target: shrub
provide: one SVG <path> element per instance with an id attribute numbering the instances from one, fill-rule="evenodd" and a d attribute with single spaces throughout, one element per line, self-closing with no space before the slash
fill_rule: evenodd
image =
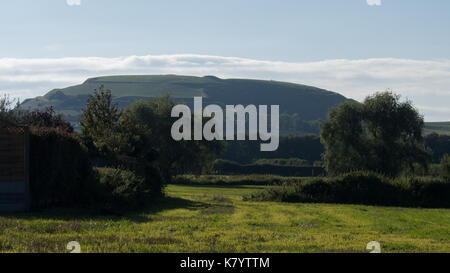
<path id="1" fill-rule="evenodd" d="M 244 200 L 266 201 L 299 202 L 336 203 L 395 206 L 426 207 L 450 207 L 450 184 L 438 179 L 426 178 L 408 177 L 393 179 L 371 172 L 353 172 L 339 176 L 328 178 L 305 178 L 301 179 L 297 182 L 288 182 L 278 186 L 271 187 L 263 191 L 245 196 Z"/>
<path id="2" fill-rule="evenodd" d="M 397 184 L 398 187 L 403 191 L 401 203 L 408 206 L 419 207 L 427 207 L 431 208 L 436 207 L 450 208 L 450 183 L 440 179 L 423 177 L 406 177 L 402 178 L 395 179 L 393 183 Z"/>
<path id="3" fill-rule="evenodd" d="M 173 178 L 172 183 L 176 184 L 189 185 L 272 185 L 279 184 L 290 181 L 295 181 L 300 178 L 294 177 L 285 177 L 273 175 L 259 175 L 253 174 L 255 175 L 197 175 L 178 175 Z"/>
<path id="4" fill-rule="evenodd" d="M 31 203 L 32 208 L 45 208 L 55 206 L 80 206 L 87 205 L 95 199 L 96 176 L 92 169 L 86 149 L 80 143 L 76 135 L 56 129 L 48 128 L 38 128 L 34 127 L 30 129 L 30 181 Z"/>
<path id="5" fill-rule="evenodd" d="M 101 192 L 101 199 L 105 209 L 124 210 L 136 209 L 145 205 L 150 200 L 152 195 L 151 190 L 145 179 L 136 175 L 131 171 L 115 168 L 99 168 L 98 170 L 100 178 Z"/>
<path id="6" fill-rule="evenodd" d="M 30 126 L 37 127 L 53 128 L 70 133 L 74 132 L 72 125 L 67 121 L 62 119 L 61 116 L 57 115 L 52 106 L 43 111 L 37 110 L 32 111 L 22 115 L 20 118 L 20 123 Z"/>

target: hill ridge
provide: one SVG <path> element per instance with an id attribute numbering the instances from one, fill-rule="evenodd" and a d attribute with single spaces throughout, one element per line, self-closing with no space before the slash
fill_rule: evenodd
<path id="1" fill-rule="evenodd" d="M 213 103 L 223 106 L 229 104 L 280 105 L 280 114 L 285 113 L 291 115 L 297 114 L 303 121 L 309 121 L 325 119 L 329 109 L 349 99 L 335 92 L 307 85 L 281 81 L 238 78 L 223 79 L 210 75 L 200 77 L 181 75 L 167 74 L 165 75 L 114 75 L 88 78 L 82 84 L 61 88 L 53 89 L 43 96 L 27 100 L 22 103 L 22 107 L 26 109 L 40 109 L 51 106 L 65 118 L 73 123 L 77 122 L 88 97 L 93 91 L 101 85 L 112 91 L 113 101 L 121 107 L 125 107 L 137 99 L 151 99 L 169 93 L 175 101 L 185 101 L 188 105 L 194 96 L 203 96 L 205 105 Z"/>

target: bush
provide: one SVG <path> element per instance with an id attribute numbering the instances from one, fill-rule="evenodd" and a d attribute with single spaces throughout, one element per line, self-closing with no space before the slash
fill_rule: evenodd
<path id="1" fill-rule="evenodd" d="M 149 186 L 146 182 L 145 178 L 137 176 L 131 171 L 113 168 L 99 168 L 98 170 L 100 178 L 101 192 L 101 199 L 105 209 L 124 210 L 136 209 L 145 205 L 151 198 L 152 194 Z"/>
<path id="2" fill-rule="evenodd" d="M 423 207 L 439 207 L 450 208 L 450 184 L 437 179 L 412 177 L 392 179 L 372 172 L 354 172 L 347 174 L 330 178 L 304 178 L 294 183 L 290 182 L 277 186 L 272 187 L 260 192 L 245 196 L 245 200 L 266 201 L 295 202 L 332 203 L 396 206 Z"/>
<path id="3" fill-rule="evenodd" d="M 450 208 L 450 183 L 440 179 L 423 177 L 407 177 L 405 178 L 399 178 L 394 181 L 397 185 L 403 192 L 402 199 L 400 204 L 404 204 L 408 206 L 417 207 L 440 208 Z"/>
<path id="4" fill-rule="evenodd" d="M 72 125 L 67 121 L 62 119 L 61 116 L 57 115 L 52 106 L 43 111 L 37 110 L 32 111 L 22 115 L 19 123 L 34 127 L 54 128 L 60 131 L 64 131 L 68 133 L 72 133 L 74 131 Z"/>
<path id="5" fill-rule="evenodd" d="M 290 181 L 295 181 L 299 179 L 295 177 L 285 177 L 273 175 L 198 175 L 200 176 L 192 175 L 179 175 L 173 178 L 172 183 L 176 184 L 189 185 L 272 185 L 279 184 Z"/>
<path id="6" fill-rule="evenodd" d="M 95 174 L 92 169 L 86 149 L 81 145 L 79 140 L 74 134 L 56 129 L 48 128 L 40 128 L 32 127 L 30 130 L 30 176 L 31 208 L 45 208 L 55 206 L 81 206 L 89 204 L 95 199 L 95 192 L 97 180 Z"/>

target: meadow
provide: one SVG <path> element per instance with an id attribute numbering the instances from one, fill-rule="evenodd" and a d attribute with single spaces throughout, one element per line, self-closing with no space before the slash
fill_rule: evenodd
<path id="1" fill-rule="evenodd" d="M 450 209 L 424 209 L 354 205 L 298 203 L 260 202 L 243 201 L 244 195 L 263 190 L 267 186 L 249 185 L 170 185 L 166 187 L 166 197 L 158 206 L 123 216 L 100 215 L 96 212 L 87 210 L 61 209 L 53 209 L 35 213 L 0 214 L 0 252 L 68 252 L 66 246 L 69 241 L 79 241 L 82 252 L 280 252 L 368 252 L 365 247 L 369 241 L 379 241 L 382 252 L 450 252 Z"/>

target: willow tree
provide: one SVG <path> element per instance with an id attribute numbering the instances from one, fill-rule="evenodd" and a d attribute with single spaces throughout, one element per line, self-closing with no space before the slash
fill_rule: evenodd
<path id="1" fill-rule="evenodd" d="M 415 162 L 426 168 L 431 160 L 431 155 L 425 148 L 422 133 L 424 122 L 423 118 L 414 107 L 410 101 L 401 101 L 400 96 L 391 92 L 381 92 L 365 98 L 364 103 L 346 102 L 331 110 L 326 121 L 321 125 L 321 140 L 325 148 L 324 158 L 325 166 L 329 174 L 335 175 L 355 170 L 372 170 L 390 176 L 396 176 L 404 169 L 412 169 Z"/>

